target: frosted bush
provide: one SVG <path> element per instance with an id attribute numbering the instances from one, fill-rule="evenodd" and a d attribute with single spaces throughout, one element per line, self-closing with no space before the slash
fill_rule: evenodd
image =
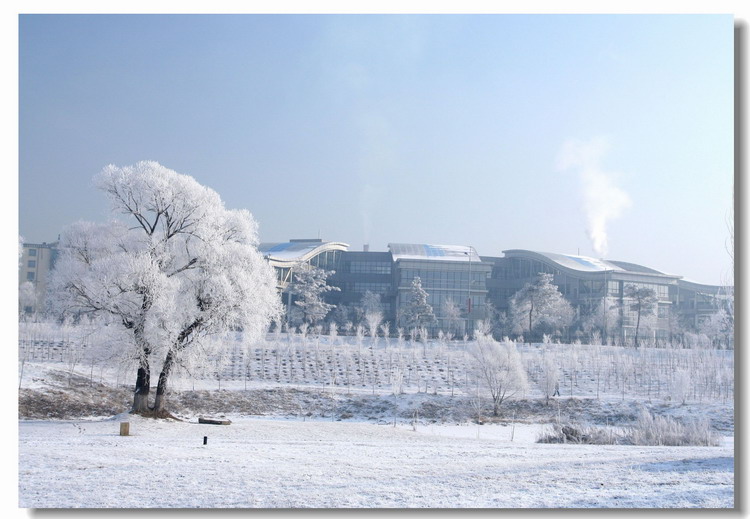
<path id="1" fill-rule="evenodd" d="M 554 424 L 537 439 L 537 443 L 565 443 L 582 444 L 611 445 L 619 443 L 620 437 L 612 429 L 590 426 L 583 426 L 579 424 L 562 424 L 558 423 Z"/>
<path id="2" fill-rule="evenodd" d="M 717 446 L 720 440 L 710 427 L 708 420 L 699 419 L 683 424 L 672 418 L 652 415 L 648 410 L 643 409 L 639 414 L 636 424 L 629 428 L 625 436 L 625 441 L 630 444 L 635 445 L 662 446 Z"/>
<path id="3" fill-rule="evenodd" d="M 690 375 L 687 370 L 681 369 L 676 372 L 671 389 L 671 396 L 673 401 L 685 404 L 690 392 L 691 386 Z"/>
<path id="4" fill-rule="evenodd" d="M 638 416 L 636 423 L 622 431 L 610 428 L 558 423 L 554 424 L 537 439 L 537 443 L 564 443 L 610 445 L 614 444 L 648 446 L 715 446 L 719 444 L 719 437 L 713 432 L 708 421 L 704 419 L 695 420 L 684 424 L 672 418 L 663 416 L 655 416 L 646 409 L 642 409 Z"/>

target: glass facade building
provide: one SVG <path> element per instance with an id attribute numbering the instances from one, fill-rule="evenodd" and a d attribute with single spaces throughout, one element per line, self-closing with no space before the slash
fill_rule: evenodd
<path id="1" fill-rule="evenodd" d="M 655 339 L 668 339 L 676 326 L 696 330 L 720 308 L 733 298 L 733 287 L 699 284 L 634 263 L 516 249 L 503 251 L 503 257 L 479 256 L 471 246 L 390 243 L 387 251 L 349 251 L 349 244 L 318 239 L 297 239 L 286 242 L 262 243 L 258 248 L 277 272 L 277 287 L 287 308 L 292 304 L 292 297 L 287 289 L 294 270 L 302 262 L 334 272 L 327 281 L 341 290 L 326 293 L 327 302 L 352 308 L 361 306 L 363 296 L 369 291 L 379 296 L 385 320 L 390 322 L 392 331 L 407 326 L 402 316 L 409 303 L 413 279 L 419 277 L 437 320 L 428 329 L 433 336 L 442 330 L 459 337 L 474 330 L 477 323 L 487 317 L 487 301 L 501 313 L 508 313 L 511 296 L 542 273 L 552 274 L 554 284 L 575 309 L 578 329 L 585 317 L 601 312 L 600 326 L 605 336 L 625 341 L 633 335 L 638 317 L 626 295 L 625 287 L 631 285 L 653 289 L 659 301 L 646 331 Z M 35 305 L 21 310 L 28 312 L 40 311 L 44 306 L 48 278 L 58 252 L 58 243 L 25 243 L 19 269 L 19 285 L 31 281 L 36 293 Z"/>
<path id="2" fill-rule="evenodd" d="M 653 289 L 658 301 L 653 315 L 649 317 L 648 332 L 653 339 L 669 339 L 676 327 L 676 319 L 682 323 L 691 323 L 696 330 L 702 321 L 718 310 L 722 287 L 695 284 L 682 280 L 681 276 L 666 274 L 644 266 L 626 262 L 524 250 L 506 250 L 501 258 L 482 258 L 493 265 L 488 285 L 488 297 L 499 311 L 506 313 L 509 309 L 510 298 L 527 283 L 533 282 L 539 272 L 553 274 L 554 284 L 574 308 L 578 323 L 587 316 L 594 316 L 597 311 L 608 316 L 603 318 L 603 335 L 624 343 L 634 336 L 639 313 L 633 307 L 633 301 L 626 296 L 626 285 Z M 616 310 L 607 312 L 608 307 Z"/>
<path id="3" fill-rule="evenodd" d="M 470 246 L 391 243 L 386 251 L 350 251 L 345 243 L 316 240 L 293 240 L 286 243 L 262 244 L 260 249 L 277 270 L 280 291 L 284 292 L 295 265 L 302 261 L 335 272 L 327 281 L 341 290 L 326 293 L 328 303 L 355 308 L 359 306 L 366 291 L 379 295 L 385 320 L 392 323 L 391 330 L 407 326 L 402 316 L 409 303 L 413 279 L 419 277 L 437 319 L 428 329 L 433 336 L 441 330 L 460 337 L 473 331 L 477 323 L 487 317 L 487 301 L 501 313 L 508 313 L 511 296 L 542 273 L 552 274 L 554 284 L 575 309 L 577 326 L 588 316 L 603 312 L 602 335 L 625 342 L 633 336 L 638 316 L 627 297 L 625 287 L 631 285 L 653 289 L 659 302 L 646 328 L 652 339 L 667 339 L 672 332 L 677 318 L 697 329 L 702 321 L 717 311 L 723 294 L 731 293 L 731 288 L 697 284 L 635 263 L 517 249 L 503 251 L 504 257 L 481 256 Z"/>
<path id="4" fill-rule="evenodd" d="M 428 302 L 432 307 L 437 320 L 427 328 L 431 335 L 436 335 L 440 331 L 450 333 L 456 336 L 471 335 L 477 322 L 486 318 L 485 310 L 487 293 L 486 281 L 491 271 L 491 265 L 483 262 L 472 247 L 413 244 L 390 244 L 389 248 L 393 259 L 395 272 L 394 283 L 396 290 L 395 306 L 397 310 L 395 321 L 400 327 L 405 327 L 406 323 L 403 318 L 403 313 L 410 303 L 413 280 L 418 277 L 421 281 L 421 285 L 428 295 Z"/>

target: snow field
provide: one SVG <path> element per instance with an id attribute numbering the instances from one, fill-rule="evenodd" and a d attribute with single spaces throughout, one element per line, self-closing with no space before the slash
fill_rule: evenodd
<path id="1" fill-rule="evenodd" d="M 512 443 L 508 437 L 512 426 L 418 426 L 415 432 L 411 427 L 354 423 L 232 417 L 232 425 L 222 426 L 153 420 L 124 415 L 105 421 L 20 422 L 19 506 L 34 508 L 132 508 L 173 507 L 229 508 L 240 507 L 275 508 L 423 507 L 516 508 L 601 507 L 614 508 L 689 507 L 722 508 L 733 506 L 733 450 L 730 443 L 719 447 L 639 447 L 533 444 L 540 426 L 517 425 Z M 119 420 L 129 420 L 131 437 L 119 437 Z"/>
<path id="2" fill-rule="evenodd" d="M 211 401 L 206 408 L 226 413 L 233 422 L 230 426 L 197 425 L 198 409 L 186 404 L 179 415 L 185 422 L 146 420 L 133 416 L 78 421 L 19 421 L 19 506 L 26 508 L 249 508 L 357 508 L 361 507 L 510 508 L 688 508 L 729 508 L 734 502 L 734 456 L 732 438 L 726 435 L 720 447 L 651 447 L 534 444 L 553 415 L 573 414 L 601 425 L 625 426 L 631 418 L 630 406 L 643 403 L 662 414 L 685 418 L 707 416 L 722 434 L 733 435 L 734 360 L 732 351 L 541 344 L 517 346 L 529 379 L 529 392 L 507 406 L 502 425 L 451 424 L 421 416 L 415 430 L 411 423 L 412 410 L 424 405 L 447 405 L 463 399 L 467 420 L 478 389 L 487 403 L 486 389 L 477 383 L 469 352 L 472 343 L 431 341 L 426 344 L 364 338 L 269 334 L 264 341 L 246 346 L 239 336 L 227 338 L 226 354 L 204 369 L 178 372 L 170 384 L 176 401 L 181 391 Z M 36 323 L 22 328 L 19 349 L 19 384 L 21 391 L 65 389 L 64 395 L 75 396 L 82 383 L 94 398 L 98 382 L 119 391 L 133 383 L 133 366 L 99 348 L 95 334 L 88 334 L 86 342 Z M 540 385 L 549 364 L 559 367 L 560 393 L 543 417 L 538 408 L 544 401 Z M 241 389 L 289 391 L 269 398 L 269 404 L 279 397 L 286 407 L 263 410 L 264 418 L 254 418 L 242 409 L 261 395 Z M 118 422 L 123 419 L 131 422 L 131 437 L 120 437 Z"/>

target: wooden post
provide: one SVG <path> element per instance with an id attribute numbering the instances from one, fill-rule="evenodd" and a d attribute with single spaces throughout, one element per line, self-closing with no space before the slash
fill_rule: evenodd
<path id="1" fill-rule="evenodd" d="M 129 436 L 129 422 L 121 422 L 120 425 L 120 436 Z"/>

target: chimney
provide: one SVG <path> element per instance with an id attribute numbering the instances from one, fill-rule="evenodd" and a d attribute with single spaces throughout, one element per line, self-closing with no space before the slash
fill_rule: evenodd
<path id="1" fill-rule="evenodd" d="M 364 244 L 363 247 L 363 251 L 365 252 L 369 252 L 369 244 Z"/>

